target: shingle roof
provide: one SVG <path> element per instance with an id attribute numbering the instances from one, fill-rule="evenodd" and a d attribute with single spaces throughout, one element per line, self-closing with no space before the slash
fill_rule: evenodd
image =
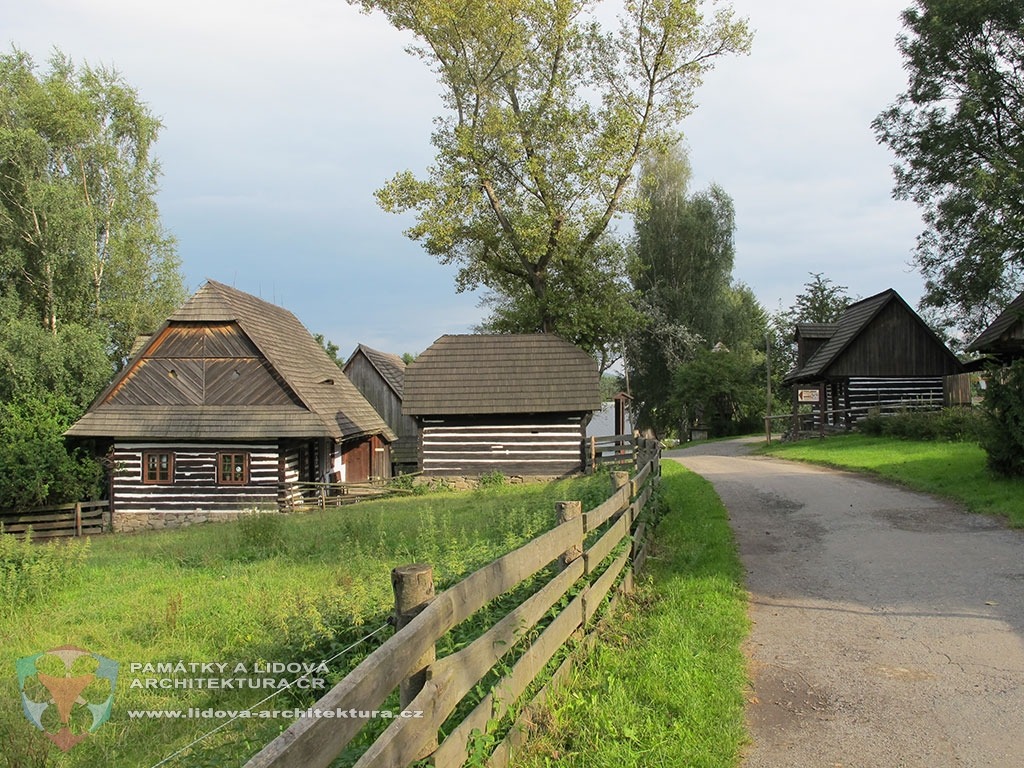
<path id="1" fill-rule="evenodd" d="M 211 280 L 175 312 L 84 415 L 66 434 L 80 436 L 175 438 L 241 437 L 331 437 L 339 440 L 379 433 L 389 440 L 396 439 L 392 431 L 291 312 L 226 285 Z M 162 331 L 179 323 L 209 323 L 235 322 L 302 403 L 267 407 L 209 406 L 127 406 L 108 403 L 107 398 L 132 371 L 134 365 L 159 341 Z"/>
<path id="2" fill-rule="evenodd" d="M 403 413 L 414 415 L 452 415 L 574 412 L 594 411 L 600 408 L 599 379 L 596 361 L 584 351 L 551 334 L 495 335 L 443 335 L 406 368 Z"/>
<path id="3" fill-rule="evenodd" d="M 796 334 L 801 337 L 807 339 L 829 339 L 834 335 L 837 325 L 834 323 L 796 323 Z"/>
<path id="4" fill-rule="evenodd" d="M 1002 351 L 1006 340 L 1003 335 L 1024 322 L 1024 292 L 1015 298 L 993 322 L 967 347 L 967 351 L 990 352 L 997 352 Z M 1019 339 L 1015 339 L 1011 344 L 1015 349 L 1021 349 L 1021 343 Z"/>
<path id="5" fill-rule="evenodd" d="M 884 308 L 892 302 L 898 302 L 906 311 L 934 341 L 944 349 L 957 368 L 961 368 L 960 364 L 935 334 L 902 298 L 894 289 L 888 289 L 880 293 L 852 304 L 845 311 L 838 321 L 833 326 L 833 331 L 827 342 L 820 347 L 800 369 L 795 369 L 787 373 L 783 380 L 786 384 L 802 381 L 813 381 L 821 378 L 860 334 L 865 330 Z"/>
<path id="6" fill-rule="evenodd" d="M 356 355 L 361 352 L 401 400 L 403 396 L 406 364 L 402 358 L 394 354 L 379 351 L 359 343 L 346 364 L 345 368 L 346 372 L 349 365 Z"/>

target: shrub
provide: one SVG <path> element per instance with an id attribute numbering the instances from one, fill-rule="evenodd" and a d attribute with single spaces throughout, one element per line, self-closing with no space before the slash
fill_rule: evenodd
<path id="1" fill-rule="evenodd" d="M 988 464 L 994 471 L 1007 476 L 1024 476 L 1024 358 L 1004 368 L 991 370 L 987 380 L 987 386 L 984 403 L 987 424 L 981 443 L 988 456 Z"/>
<path id="2" fill-rule="evenodd" d="M 857 429 L 864 434 L 875 436 L 886 436 L 912 440 L 959 442 L 979 442 L 985 430 L 984 416 L 976 409 L 957 407 L 943 409 L 939 411 L 908 411 L 887 415 L 871 415 L 857 422 Z"/>
<path id="3" fill-rule="evenodd" d="M 82 539 L 60 543 L 54 542 L 43 544 L 33 544 L 29 535 L 21 540 L 10 534 L 5 534 L 0 525 L 0 614 L 12 612 L 22 606 L 37 601 L 72 579 L 88 555 L 89 539 Z"/>
<path id="4" fill-rule="evenodd" d="M 283 553 L 287 548 L 283 516 L 275 513 L 252 512 L 239 518 L 237 527 L 238 541 L 238 554 L 241 560 L 254 560 L 266 558 Z"/>

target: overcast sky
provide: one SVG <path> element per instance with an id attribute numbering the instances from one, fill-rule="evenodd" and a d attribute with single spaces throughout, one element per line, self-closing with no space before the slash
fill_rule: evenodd
<path id="1" fill-rule="evenodd" d="M 371 194 L 398 170 L 422 171 L 431 161 L 430 122 L 440 111 L 437 84 L 425 66 L 402 50 L 409 40 L 378 16 L 365 16 L 340 0 L 3 0 L 1 35 L 43 64 L 56 47 L 78 62 L 116 66 L 165 125 L 155 150 L 163 170 L 159 203 L 165 226 L 174 234 L 190 290 L 212 277 L 291 309 L 311 329 L 335 341 L 346 356 L 359 341 L 390 352 L 419 352 L 444 333 L 468 332 L 482 317 L 477 297 L 454 292 L 453 270 L 441 266 L 401 234 L 410 221 L 379 211 Z M 916 305 L 923 281 L 908 264 L 921 221 L 915 205 L 890 199 L 892 156 L 875 142 L 869 122 L 905 88 L 905 74 L 894 43 L 907 0 L 863 0 L 855 4 L 814 0 L 734 0 L 733 6 L 756 30 L 751 56 L 721 60 L 698 93 L 699 109 L 682 124 L 695 173 L 694 189 L 718 182 L 734 199 L 737 213 L 737 253 L 734 277 L 750 285 L 768 310 L 789 306 L 812 271 L 823 273 L 858 297 L 893 287 Z"/>

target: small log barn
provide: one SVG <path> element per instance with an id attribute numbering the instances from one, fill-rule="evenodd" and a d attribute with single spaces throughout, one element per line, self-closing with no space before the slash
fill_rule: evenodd
<path id="1" fill-rule="evenodd" d="M 269 506 L 288 507 L 297 501 L 297 482 L 358 482 L 390 473 L 389 446 L 396 436 L 291 312 L 226 285 L 210 280 L 162 325 L 157 332 L 143 341 L 135 355 L 78 422 L 67 431 L 67 437 L 91 439 L 111 459 L 110 496 L 114 518 L 131 512 L 236 511 Z"/>
<path id="2" fill-rule="evenodd" d="M 965 372 L 963 365 L 895 290 L 890 289 L 852 304 L 835 324 L 798 324 L 795 336 L 798 348 L 797 367 L 784 377 L 783 383 L 793 386 L 794 414 L 802 402 L 811 402 L 816 413 L 826 412 L 825 424 L 849 426 L 872 410 L 891 411 L 914 408 L 941 408 L 946 402 L 944 391 L 946 377 Z"/>
<path id="3" fill-rule="evenodd" d="M 599 379 L 596 361 L 584 351 L 551 334 L 442 336 L 407 368 L 403 412 L 416 418 L 420 427 L 419 468 L 428 476 L 478 476 L 497 471 L 509 475 L 553 477 L 579 472 L 583 467 L 582 447 L 586 426 L 594 411 L 600 408 Z"/>
<path id="4" fill-rule="evenodd" d="M 417 471 L 418 431 L 414 417 L 402 413 L 406 364 L 401 357 L 373 349 L 360 343 L 348 359 L 344 368 L 345 374 L 384 420 L 398 437 L 391 447 L 392 468 L 395 475 Z"/>
<path id="5" fill-rule="evenodd" d="M 970 352 L 978 352 L 992 357 L 1004 365 L 1024 355 L 1024 293 L 1020 293 L 1004 310 L 966 349 Z"/>

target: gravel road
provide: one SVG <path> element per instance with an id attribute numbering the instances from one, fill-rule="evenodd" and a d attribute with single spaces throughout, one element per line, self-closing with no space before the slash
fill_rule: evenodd
<path id="1" fill-rule="evenodd" d="M 750 446 L 742 441 L 706 444 L 664 454 L 710 480 L 728 510 L 747 576 L 752 627 L 747 646 L 751 678 L 747 710 L 751 741 L 742 764 L 747 768 L 869 768 L 1024 767 L 1024 533 L 991 518 L 963 513 L 956 505 L 847 473 L 745 454 Z"/>

